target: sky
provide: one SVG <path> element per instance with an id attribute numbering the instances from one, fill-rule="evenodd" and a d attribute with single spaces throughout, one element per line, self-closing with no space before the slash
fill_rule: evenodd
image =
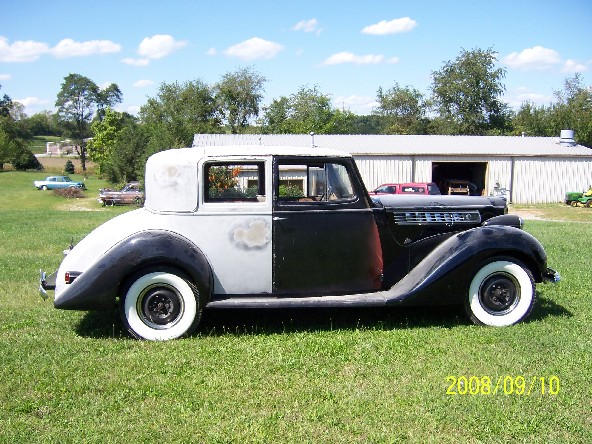
<path id="1" fill-rule="evenodd" d="M 554 101 L 553 92 L 562 89 L 565 79 L 579 71 L 586 85 L 592 85 L 592 0 L 424 0 L 254 0 L 244 1 L 158 0 L 76 0 L 0 0 L 0 94 L 22 103 L 28 116 L 45 110 L 53 112 L 57 95 L 66 76 L 72 72 L 88 77 L 101 87 L 116 83 L 123 93 L 123 102 L 115 108 L 134 114 L 151 98 L 156 97 L 161 84 L 199 80 L 214 85 L 225 74 L 248 66 L 266 78 L 264 105 L 279 97 L 293 95 L 302 87 L 314 87 L 331 97 L 334 106 L 360 114 L 370 114 L 375 106 L 377 88 L 389 89 L 396 85 L 413 87 L 426 95 L 430 95 L 431 75 L 465 50 L 492 48 L 497 54 L 498 66 L 506 69 L 504 100 L 516 109 L 525 100 L 544 106 Z"/>

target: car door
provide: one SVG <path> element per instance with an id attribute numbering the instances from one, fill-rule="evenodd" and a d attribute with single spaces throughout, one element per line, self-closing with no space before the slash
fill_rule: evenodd
<path id="1" fill-rule="evenodd" d="M 271 176 L 271 158 L 267 159 L 216 158 L 203 161 L 199 167 L 201 188 L 198 210 L 195 214 L 197 218 L 186 218 L 185 223 L 194 226 L 183 231 L 192 233 L 192 239 L 202 250 L 210 263 L 214 279 L 214 293 L 222 295 L 272 294 L 272 227 L 271 180 L 267 178 Z"/>
<path id="2" fill-rule="evenodd" d="M 273 254 L 273 292 L 279 294 L 327 294 L 350 293 L 377 289 L 381 286 L 382 264 L 382 255 L 378 233 L 373 213 L 367 200 L 352 160 L 347 158 L 333 158 L 277 157 L 274 162 Z"/>

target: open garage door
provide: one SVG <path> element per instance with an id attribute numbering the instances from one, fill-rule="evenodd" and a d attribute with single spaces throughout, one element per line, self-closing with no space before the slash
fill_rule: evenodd
<path id="1" fill-rule="evenodd" d="M 486 187 L 487 162 L 432 162 L 432 179 L 439 187 L 443 194 L 464 194 L 469 193 L 472 195 L 481 195 Z"/>

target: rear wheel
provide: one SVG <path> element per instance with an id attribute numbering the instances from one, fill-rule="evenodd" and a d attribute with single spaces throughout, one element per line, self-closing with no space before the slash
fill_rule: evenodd
<path id="1" fill-rule="evenodd" d="M 201 318 L 201 309 L 199 301 L 197 288 L 189 280 L 177 273 L 168 271 L 149 271 L 134 278 L 120 302 L 120 314 L 124 325 L 131 335 L 139 339 L 156 340 L 167 340 L 179 338 L 190 334 L 195 330 Z"/>
<path id="2" fill-rule="evenodd" d="M 476 272 L 470 284 L 465 306 L 467 312 L 471 320 L 476 324 L 494 326 L 507 326 L 515 324 L 523 320 L 530 314 L 536 299 L 534 280 L 529 269 L 517 260 L 506 258 L 494 258 L 481 266 Z"/>

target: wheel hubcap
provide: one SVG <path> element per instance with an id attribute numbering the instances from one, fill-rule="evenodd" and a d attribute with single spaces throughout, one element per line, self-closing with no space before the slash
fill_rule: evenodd
<path id="1" fill-rule="evenodd" d="M 489 313 L 495 315 L 503 315 L 511 311 L 518 303 L 520 298 L 519 287 L 517 283 L 511 276 L 504 274 L 496 274 L 486 279 L 483 283 L 480 290 L 480 302 L 484 309 Z"/>
<path id="2" fill-rule="evenodd" d="M 181 297 L 173 288 L 160 286 L 147 289 L 139 300 L 139 310 L 145 323 L 154 328 L 159 328 L 168 327 L 177 320 L 182 312 L 183 307 Z"/>

